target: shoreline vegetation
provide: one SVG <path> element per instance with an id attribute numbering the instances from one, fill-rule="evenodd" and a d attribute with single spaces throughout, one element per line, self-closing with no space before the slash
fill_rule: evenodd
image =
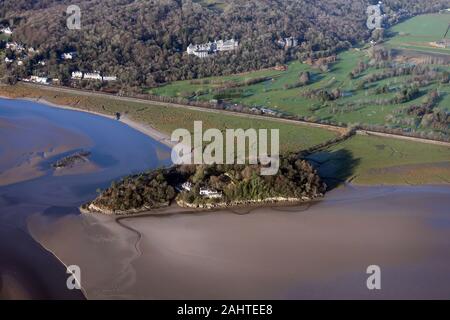
<path id="1" fill-rule="evenodd" d="M 80 208 L 83 213 L 99 213 L 111 215 L 121 215 L 136 214 L 166 207 L 174 203 L 183 208 L 198 209 L 218 209 L 260 205 L 266 204 L 303 203 L 322 198 L 326 192 L 327 186 L 321 179 L 316 170 L 309 162 L 296 156 L 281 157 L 280 169 L 276 175 L 270 176 L 260 176 L 261 165 L 178 165 L 127 177 L 118 182 L 113 182 L 109 188 L 100 193 L 98 197 Z"/>

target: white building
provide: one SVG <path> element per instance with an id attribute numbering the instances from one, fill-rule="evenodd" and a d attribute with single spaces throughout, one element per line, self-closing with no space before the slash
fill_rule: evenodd
<path id="1" fill-rule="evenodd" d="M 187 191 L 191 191 L 193 187 L 193 184 L 191 182 L 187 181 L 188 182 L 183 183 L 181 186 L 183 190 Z"/>
<path id="2" fill-rule="evenodd" d="M 194 55 L 200 58 L 204 58 L 209 56 L 210 55 L 214 54 L 213 50 L 212 49 L 212 44 L 210 41 L 209 43 L 197 45 L 190 44 L 187 49 L 187 53 L 190 55 Z"/>
<path id="3" fill-rule="evenodd" d="M 200 195 L 205 197 L 212 198 L 222 198 L 222 193 L 217 191 L 204 188 L 201 188 L 200 191 Z"/>
<path id="4" fill-rule="evenodd" d="M 69 53 L 65 53 L 61 54 L 61 59 L 64 60 L 71 60 L 76 56 L 76 52 L 67 52 Z"/>
<path id="5" fill-rule="evenodd" d="M 9 28 L 11 27 L 5 27 L 7 28 L 2 28 L 0 29 L 0 33 L 4 33 L 5 34 L 10 35 L 14 32 Z"/>
<path id="6" fill-rule="evenodd" d="M 16 42 L 9 42 L 6 44 L 6 48 L 12 50 L 12 51 L 16 51 L 20 52 L 24 50 L 24 47 L 20 44 L 19 44 Z"/>
<path id="7" fill-rule="evenodd" d="M 226 41 L 220 40 L 215 42 L 217 52 L 218 51 L 232 51 L 238 49 L 239 45 L 239 42 L 233 39 L 229 39 L 231 40 L 224 40 Z"/>
<path id="8" fill-rule="evenodd" d="M 6 62 L 4 63 L 11 63 L 15 60 L 11 59 L 7 58 L 9 57 L 5 57 L 4 61 Z"/>
<path id="9" fill-rule="evenodd" d="M 203 58 L 214 55 L 218 52 L 231 51 L 236 50 L 239 46 L 239 42 L 233 39 L 228 40 L 220 40 L 197 45 L 190 44 L 187 49 L 187 53 L 190 55 L 194 55 L 200 58 Z"/>
<path id="10" fill-rule="evenodd" d="M 115 76 L 104 76 L 103 79 L 103 81 L 117 81 L 117 77 Z"/>
<path id="11" fill-rule="evenodd" d="M 48 84 L 49 80 L 47 77 L 31 76 L 30 79 L 31 82 L 44 84 Z"/>
<path id="12" fill-rule="evenodd" d="M 115 76 L 108 76 L 102 77 L 100 73 L 97 71 L 95 71 L 91 73 L 84 73 L 80 71 L 74 71 L 76 72 L 72 72 L 72 79 L 77 80 L 82 80 L 80 79 L 86 80 L 90 80 L 109 81 L 117 81 L 117 77 Z"/>
<path id="13" fill-rule="evenodd" d="M 102 81 L 102 77 L 99 72 L 95 72 L 91 73 L 85 73 L 83 79 L 88 80 L 98 80 Z"/>
<path id="14" fill-rule="evenodd" d="M 82 79 L 83 77 L 83 73 L 79 71 L 74 71 L 76 72 L 72 72 L 72 79 Z"/>
<path id="15" fill-rule="evenodd" d="M 280 47 L 285 48 L 290 48 L 297 47 L 298 45 L 298 39 L 297 39 L 293 37 L 287 37 L 289 38 L 282 39 L 277 41 L 277 43 Z"/>

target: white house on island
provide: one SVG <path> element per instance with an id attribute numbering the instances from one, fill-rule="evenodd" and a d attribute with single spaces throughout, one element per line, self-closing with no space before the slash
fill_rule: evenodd
<path id="1" fill-rule="evenodd" d="M 201 188 L 200 191 L 200 195 L 209 198 L 222 198 L 222 193 L 215 190 L 213 190 L 205 188 Z"/>
<path id="2" fill-rule="evenodd" d="M 9 28 L 11 27 L 5 27 L 0 29 L 0 33 L 4 33 L 5 34 L 10 35 L 14 32 Z"/>

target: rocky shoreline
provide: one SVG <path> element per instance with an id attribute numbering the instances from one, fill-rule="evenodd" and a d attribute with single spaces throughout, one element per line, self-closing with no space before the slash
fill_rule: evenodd
<path id="1" fill-rule="evenodd" d="M 282 197 L 275 197 L 257 200 L 244 200 L 228 202 L 197 204 L 191 204 L 181 200 L 176 200 L 175 204 L 181 208 L 186 209 L 197 209 L 200 211 L 207 211 L 221 209 L 233 209 L 249 207 L 262 207 L 268 205 L 274 205 L 285 206 L 309 203 L 315 200 L 321 199 L 324 195 L 321 195 L 315 198 L 304 197 L 300 198 Z M 82 214 L 101 214 L 111 216 L 119 216 L 136 215 L 150 212 L 156 210 L 168 208 L 171 205 L 168 201 L 157 208 L 145 207 L 129 210 L 112 210 L 104 207 L 100 207 L 92 203 L 87 206 L 81 206 L 79 209 Z"/>
<path id="2" fill-rule="evenodd" d="M 153 210 L 166 208 L 170 206 L 170 202 L 166 202 L 168 203 L 161 204 L 161 206 L 157 208 L 146 207 L 146 206 L 140 208 L 128 210 L 112 210 L 104 207 L 100 207 L 92 203 L 86 206 L 82 206 L 78 208 L 82 214 L 101 214 L 113 216 L 117 216 L 134 215 Z"/>
<path id="3" fill-rule="evenodd" d="M 301 198 L 281 197 L 274 197 L 270 198 L 263 199 L 257 200 L 240 200 L 229 202 L 210 203 L 200 204 L 191 204 L 181 200 L 177 200 L 177 204 L 181 207 L 185 208 L 198 209 L 205 209 L 209 210 L 218 209 L 229 209 L 242 207 L 255 206 L 262 206 L 268 204 L 298 204 L 312 201 L 313 199 L 306 197 Z"/>

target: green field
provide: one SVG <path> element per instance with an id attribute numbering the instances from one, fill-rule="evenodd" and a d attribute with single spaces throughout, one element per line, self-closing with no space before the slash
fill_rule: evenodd
<path id="1" fill-rule="evenodd" d="M 319 153 L 313 155 L 309 158 L 320 163 L 319 171 L 322 177 L 333 177 L 359 184 L 419 184 L 450 183 L 450 148 L 381 137 L 355 136 L 350 139 Z"/>
<path id="2" fill-rule="evenodd" d="M 386 44 L 395 48 L 401 48 L 418 50 L 424 52 L 450 54 L 450 48 L 443 49 L 439 48 L 434 48 L 429 45 L 430 42 L 441 40 L 450 22 L 450 13 L 443 14 L 433 14 L 418 16 L 412 19 L 410 19 L 391 28 L 389 31 L 395 35 Z M 448 34 L 446 38 L 450 38 L 450 34 Z"/>
<path id="3" fill-rule="evenodd" d="M 303 116 L 309 120 L 326 122 L 352 124 L 358 123 L 372 125 L 386 125 L 393 128 L 404 127 L 418 131 L 431 131 L 435 129 L 395 123 L 390 123 L 385 119 L 399 110 L 412 105 L 420 105 L 423 101 L 425 95 L 433 90 L 438 90 L 441 98 L 436 107 L 445 110 L 450 110 L 450 86 L 436 80 L 427 85 L 420 88 L 420 92 L 412 99 L 403 103 L 378 105 L 374 102 L 378 99 L 386 99 L 393 98 L 401 88 L 411 83 L 412 76 L 407 75 L 389 78 L 373 82 L 367 88 L 359 89 L 358 85 L 365 77 L 390 69 L 370 67 L 355 78 L 351 79 L 348 74 L 355 68 L 359 61 L 369 62 L 368 49 L 367 48 L 356 48 L 339 54 L 337 62 L 331 65 L 331 69 L 327 72 L 323 72 L 307 64 L 296 61 L 289 64 L 287 71 L 265 70 L 252 72 L 239 75 L 201 79 L 204 83 L 199 85 L 197 81 L 179 81 L 149 91 L 153 94 L 174 97 L 182 97 L 196 100 L 209 101 L 218 97 L 213 90 L 227 82 L 231 82 L 244 84 L 246 80 L 263 77 L 268 77 L 272 79 L 253 85 L 243 85 L 238 89 L 229 89 L 230 96 L 227 101 L 235 103 L 240 103 L 250 106 L 265 107 L 288 114 Z M 396 35 L 388 41 L 385 46 L 390 48 L 411 49 L 411 44 L 415 47 L 422 45 L 427 41 L 438 40 L 443 35 L 450 20 L 450 14 L 420 15 L 392 28 L 388 33 Z M 332 102 L 325 102 L 318 99 L 305 97 L 304 93 L 313 89 L 331 90 L 338 89 L 346 95 Z M 312 84 L 300 88 L 286 89 L 285 85 L 291 85 L 297 82 L 300 74 L 305 71 L 311 72 Z M 385 85 L 391 87 L 393 91 L 385 94 L 375 94 L 374 90 Z M 441 65 L 432 65 L 441 72 L 449 71 L 450 67 Z M 348 107 L 352 103 L 364 105 L 353 109 Z M 446 53 L 450 53 L 450 49 L 442 49 Z M 436 51 L 428 46 L 423 48 Z"/>

